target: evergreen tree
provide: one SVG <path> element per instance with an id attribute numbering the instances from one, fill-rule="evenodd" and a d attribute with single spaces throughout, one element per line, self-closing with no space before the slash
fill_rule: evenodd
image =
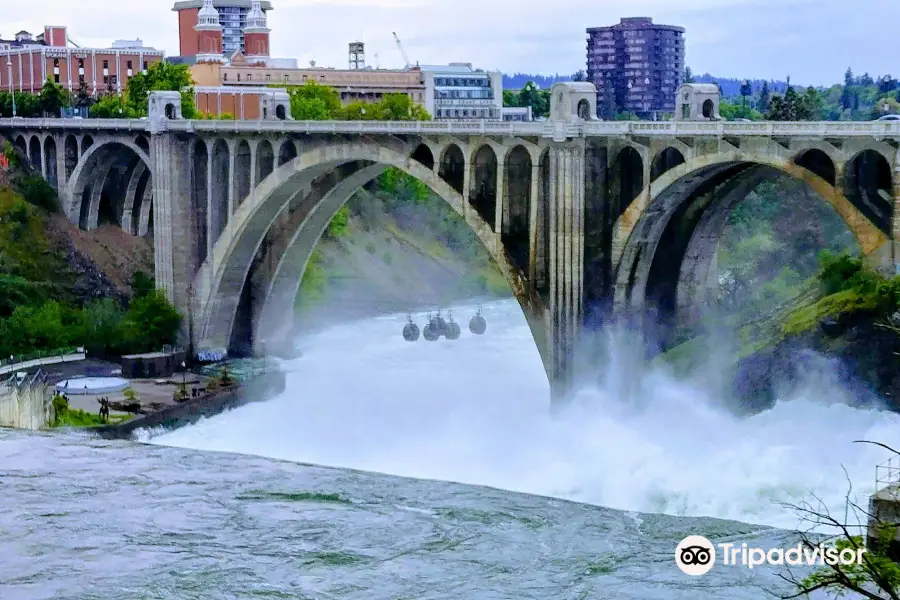
<path id="1" fill-rule="evenodd" d="M 600 109 L 601 113 L 601 118 L 605 120 L 613 120 L 618 112 L 618 106 L 616 102 L 615 93 L 611 79 L 607 77 L 604 84 L 604 100 Z"/>
<path id="2" fill-rule="evenodd" d="M 684 70 L 683 81 L 684 84 L 695 83 L 695 80 L 693 76 L 691 68 L 687 65 Z"/>
<path id="3" fill-rule="evenodd" d="M 742 84 L 740 89 L 740 93 L 742 97 L 742 103 L 745 107 L 747 104 L 747 98 L 752 95 L 753 91 L 751 82 L 749 80 L 745 80 Z"/>
<path id="4" fill-rule="evenodd" d="M 764 81 L 762 86 L 757 104 L 757 108 L 760 112 L 765 113 L 769 110 L 769 107 L 771 99 L 771 94 L 769 85 L 768 81 Z"/>

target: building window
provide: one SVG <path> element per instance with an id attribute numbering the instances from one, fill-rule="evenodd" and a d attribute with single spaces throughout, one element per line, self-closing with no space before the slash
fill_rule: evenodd
<path id="1" fill-rule="evenodd" d="M 226 82 L 228 81 L 228 73 L 223 73 L 223 81 Z"/>
<path id="2" fill-rule="evenodd" d="M 147 61 L 144 61 L 143 64 L 143 71 L 146 72 L 149 66 Z"/>
<path id="3" fill-rule="evenodd" d="M 60 75 L 57 73 L 55 73 L 54 76 L 54 82 L 56 83 L 60 83 Z"/>
<path id="4" fill-rule="evenodd" d="M 128 60 L 126 64 L 127 70 L 131 71 L 133 67 L 132 66 L 132 61 L 130 60 Z"/>
<path id="5" fill-rule="evenodd" d="M 239 72 L 237 75 L 237 81 L 240 82 L 241 80 L 241 76 Z"/>
<path id="6" fill-rule="evenodd" d="M 109 61 L 107 60 L 103 60 L 103 69 L 108 69 L 109 67 Z"/>

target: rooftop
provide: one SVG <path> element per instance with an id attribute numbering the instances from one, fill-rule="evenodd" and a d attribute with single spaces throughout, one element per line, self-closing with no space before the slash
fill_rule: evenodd
<path id="1" fill-rule="evenodd" d="M 654 24 L 651 17 L 632 17 L 628 18 L 622 18 L 618 24 L 613 25 L 587 28 L 588 32 L 600 31 L 616 29 L 659 29 L 679 32 L 684 33 L 685 29 L 679 26 L 660 24 Z"/>
<path id="2" fill-rule="evenodd" d="M 252 0 L 214 0 L 213 4 L 216 9 L 226 7 L 251 8 Z M 183 0 L 174 3 L 173 11 L 178 11 L 190 9 L 200 9 L 203 4 L 203 0 Z M 266 0 L 261 1 L 261 8 L 266 11 L 273 10 L 272 2 Z"/>

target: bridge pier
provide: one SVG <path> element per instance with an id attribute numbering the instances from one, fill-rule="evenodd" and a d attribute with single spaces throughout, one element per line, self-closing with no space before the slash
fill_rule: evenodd
<path id="1" fill-rule="evenodd" d="M 190 140 L 180 139 L 176 134 L 161 132 L 152 136 L 150 144 L 150 155 L 153 171 L 153 202 L 155 277 L 157 289 L 164 291 L 167 297 L 184 317 L 180 337 L 191 349 L 193 340 L 192 329 L 193 313 L 192 308 L 193 280 L 197 270 L 195 257 L 193 256 L 191 184 L 193 178 Z"/>
<path id="2" fill-rule="evenodd" d="M 553 401 L 561 400 L 570 392 L 574 381 L 575 354 L 582 327 L 582 308 L 584 272 L 584 209 L 585 187 L 585 150 L 583 140 L 575 140 L 552 145 L 550 151 L 549 238 L 550 289 L 548 298 L 550 367 L 548 371 Z"/>

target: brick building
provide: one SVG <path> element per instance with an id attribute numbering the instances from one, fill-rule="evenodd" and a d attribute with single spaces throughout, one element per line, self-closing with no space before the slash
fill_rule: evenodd
<path id="1" fill-rule="evenodd" d="M 634 18 L 623 18 L 617 25 L 587 29 L 587 80 L 593 83 L 598 91 L 598 109 L 604 119 L 612 116 L 604 113 L 614 106 L 617 112 L 633 112 L 643 118 L 657 118 L 660 113 L 673 113 L 675 109 L 675 93 L 682 80 L 685 63 L 684 27 L 652 24 L 652 18 L 638 17 Z"/>
<path id="2" fill-rule="evenodd" d="M 203 31 L 209 31 L 210 17 L 214 15 L 221 32 L 221 47 L 218 54 L 224 57 L 229 57 L 237 52 L 268 56 L 268 30 L 265 24 L 266 13 L 273 8 L 269 1 L 239 0 L 186 0 L 174 3 L 173 11 L 178 13 L 180 57 L 190 57 L 209 53 L 210 47 L 202 45 Z M 207 17 L 205 23 L 201 25 L 202 10 Z M 260 28 L 260 16 L 264 17 Z"/>
<path id="3" fill-rule="evenodd" d="M 423 104 L 427 95 L 422 71 L 416 69 L 402 70 L 371 69 L 291 68 L 279 68 L 251 63 L 241 54 L 232 57 L 229 64 L 199 63 L 191 66 L 192 77 L 199 86 L 221 86 L 234 89 L 272 85 L 295 86 L 311 81 L 334 88 L 338 93 L 344 105 L 359 101 L 371 103 L 378 102 L 387 94 L 398 93 L 408 95 L 413 102 Z"/>
<path id="4" fill-rule="evenodd" d="M 27 31 L 18 32 L 13 40 L 0 40 L 0 89 L 9 90 L 11 78 L 13 88 L 20 92 L 38 92 L 48 78 L 74 93 L 84 85 L 92 96 L 105 91 L 122 92 L 129 78 L 136 73 L 144 71 L 152 64 L 164 60 L 164 52 L 153 48 L 143 46 L 141 40 L 129 41 L 122 40 L 114 42 L 111 48 L 83 48 L 76 46 L 69 41 L 66 26 L 46 26 L 43 33 L 35 37 Z"/>

